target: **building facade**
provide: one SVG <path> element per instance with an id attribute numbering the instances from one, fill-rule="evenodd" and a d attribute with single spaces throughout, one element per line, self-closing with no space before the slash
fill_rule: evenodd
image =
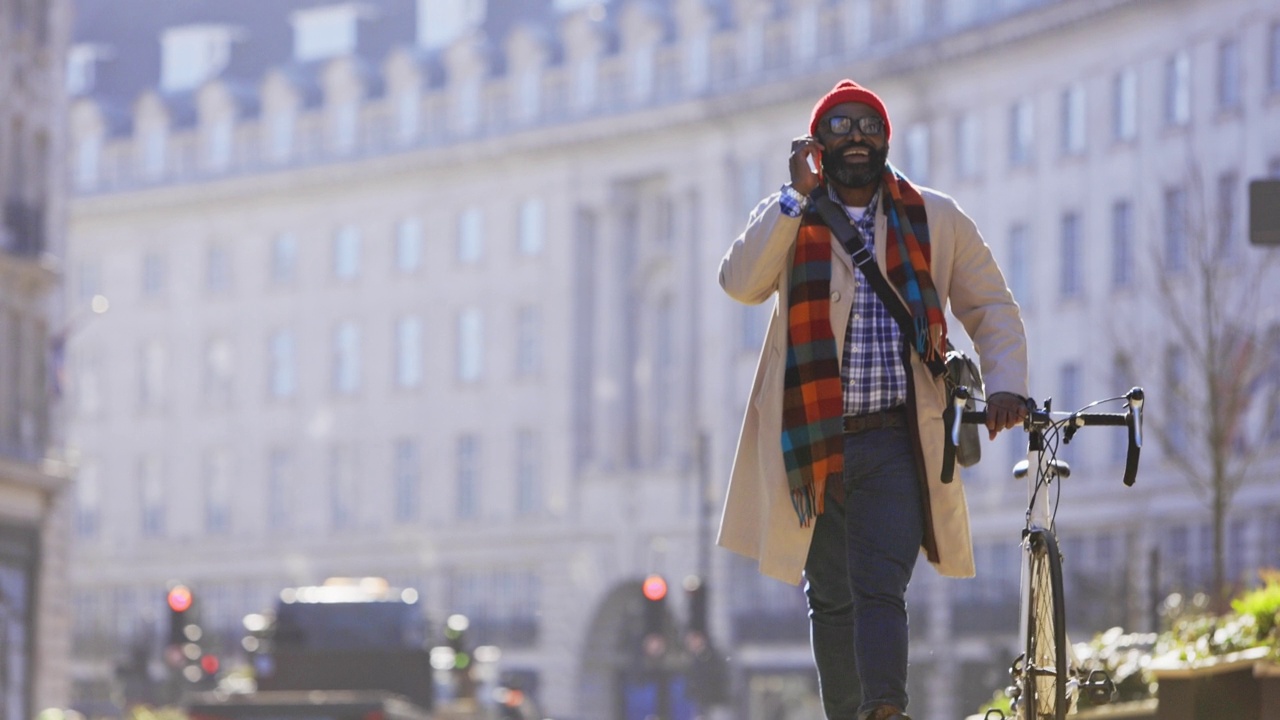
<path id="1" fill-rule="evenodd" d="M 356 7 L 288 1 L 270 18 L 231 1 L 201 14 L 116 12 L 119 2 L 82 0 L 70 63 L 72 203 L 66 304 L 73 307 L 105 294 L 113 309 L 71 337 L 68 402 L 77 461 L 72 568 L 77 703 L 105 713 L 113 701 L 113 666 L 130 647 L 155 648 L 166 583 L 179 579 L 195 588 L 218 643 L 236 660 L 241 616 L 268 608 L 280 589 L 338 575 L 377 575 L 418 590 L 431 628 L 454 612 L 470 616 L 476 640 L 502 648 L 501 668 L 533 689 L 548 716 L 584 720 L 619 716 L 641 577 L 709 577 L 712 637 L 734 671 L 733 718 L 819 717 L 801 591 L 757 576 L 751 563 L 708 548 L 770 307 L 738 307 L 715 286 L 718 261 L 758 200 L 785 182 L 789 140 L 805 128 L 812 103 L 842 77 L 852 77 L 884 96 L 896 129 L 890 159 L 914 179 L 954 195 L 983 231 L 1025 312 L 1032 345 L 1032 388 L 1064 409 L 1145 384 L 1156 419 L 1194 409 L 1193 357 L 1179 356 L 1176 319 L 1201 310 L 1168 310 L 1199 281 L 1191 269 L 1211 236 L 1210 267 L 1271 273 L 1224 295 L 1276 299 L 1274 258 L 1244 243 L 1246 182 L 1280 170 L 1280 12 L 1263 0 L 1206 1 L 712 0 L 511 3 L 385 2 Z M 1115 438 L 1087 432 L 1066 453 L 1078 468 L 1058 516 L 1067 556 L 1073 632 L 1153 626 L 1159 598 L 1208 586 L 1214 532 L 1181 457 L 1149 445 L 1137 488 L 1120 488 Z M 1016 642 L 1017 540 L 1024 494 L 1004 471 L 1022 451 L 1012 435 L 987 446 L 985 461 L 966 475 L 980 578 L 945 581 L 923 566 L 912 588 L 913 717 L 963 717 L 1000 686 Z M 1231 577 L 1248 583 L 1256 567 L 1280 565 L 1280 488 L 1256 479 L 1237 490 L 1225 535 Z M 1251 476 L 1273 479 L 1280 415 L 1264 401 L 1249 404 L 1236 455 L 1257 458 Z M 1276 303 L 1260 302 L 1233 316 L 1241 331 L 1277 352 Z M 1255 397 L 1275 397 L 1275 366 L 1249 376 Z M 1163 438 L 1191 437 L 1199 426 L 1152 420 Z"/>
<path id="2" fill-rule="evenodd" d="M 0 6 L 0 120 L 0 328 L 0 716 L 29 718 L 44 707 L 65 707 L 69 699 L 66 669 L 69 645 L 67 583 L 70 486 L 56 405 L 57 378 L 48 370 L 51 359 L 55 364 L 65 335 L 58 289 L 68 187 L 61 170 L 65 155 L 65 98 L 61 91 L 64 59 L 69 37 L 69 3 L 21 0 Z"/>

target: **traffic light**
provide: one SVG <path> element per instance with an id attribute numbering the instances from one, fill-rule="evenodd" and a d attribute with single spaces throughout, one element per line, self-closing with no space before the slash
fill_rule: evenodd
<path id="1" fill-rule="evenodd" d="M 701 634 L 704 638 L 708 635 L 707 616 L 708 611 L 707 602 L 707 592 L 705 584 L 699 576 L 691 575 L 685 579 L 683 583 L 687 598 L 689 614 L 689 620 L 686 635 L 696 633 Z"/>
<path id="2" fill-rule="evenodd" d="M 468 646 L 467 631 L 470 625 L 469 620 L 466 616 L 459 614 L 450 615 L 446 622 L 445 634 L 447 646 L 452 653 L 452 673 L 454 680 L 455 696 L 459 698 L 475 698 L 475 683 L 472 673 L 472 655 Z"/>
<path id="3" fill-rule="evenodd" d="M 726 660 L 712 647 L 708 624 L 708 587 L 698 576 L 690 576 L 683 581 L 688 603 L 689 619 L 684 636 L 684 643 L 689 659 L 688 678 L 689 684 L 688 695 L 703 706 L 725 703 L 728 699 L 728 670 Z"/>
<path id="4" fill-rule="evenodd" d="M 169 613 L 169 634 L 165 654 L 166 661 L 171 668 L 196 689 L 213 689 L 221 663 L 217 656 L 206 651 L 206 641 L 198 616 L 198 604 L 192 591 L 186 584 L 172 584 L 166 593 L 166 602 Z"/>
<path id="5" fill-rule="evenodd" d="M 168 645 L 180 647 L 186 643 L 186 628 L 194 614 L 193 609 L 194 598 L 189 588 L 181 583 L 171 587 L 167 592 L 166 601 L 169 612 L 169 626 Z"/>
<path id="6" fill-rule="evenodd" d="M 643 630 L 641 648 L 644 655 L 651 658 L 660 657 L 666 653 L 666 623 L 667 617 L 666 600 L 668 589 L 667 583 L 661 575 L 651 573 L 642 583 L 641 587 L 644 605 L 642 622 Z"/>

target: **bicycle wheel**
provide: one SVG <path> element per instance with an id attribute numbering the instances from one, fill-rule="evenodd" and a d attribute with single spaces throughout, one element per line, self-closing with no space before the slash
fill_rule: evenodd
<path id="1" fill-rule="evenodd" d="M 1024 720 L 1063 720 L 1067 712 L 1066 689 L 1069 671 L 1065 633 L 1065 612 L 1061 562 L 1055 538 L 1047 531 L 1037 530 L 1029 535 L 1030 571 L 1028 614 L 1028 629 L 1022 674 L 1022 706 L 1026 709 L 1021 715 Z"/>

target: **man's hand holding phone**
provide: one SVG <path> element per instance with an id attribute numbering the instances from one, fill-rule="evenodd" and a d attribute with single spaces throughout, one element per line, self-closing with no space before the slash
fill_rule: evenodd
<path id="1" fill-rule="evenodd" d="M 821 146 L 816 139 L 810 136 L 802 136 L 793 140 L 791 145 L 790 168 L 790 174 L 791 186 L 800 193 L 807 196 L 822 182 L 821 171 Z"/>

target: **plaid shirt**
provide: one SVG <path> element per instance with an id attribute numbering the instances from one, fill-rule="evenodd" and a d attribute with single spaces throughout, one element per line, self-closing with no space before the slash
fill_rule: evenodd
<path id="1" fill-rule="evenodd" d="M 844 391 L 844 415 L 857 415 L 884 410 L 905 404 L 907 397 L 907 374 L 900 355 L 900 328 L 861 271 L 854 266 L 854 295 L 844 345 L 842 376 Z M 878 190 L 860 219 L 851 218 L 868 249 L 874 251 L 876 215 L 879 203 Z"/>

